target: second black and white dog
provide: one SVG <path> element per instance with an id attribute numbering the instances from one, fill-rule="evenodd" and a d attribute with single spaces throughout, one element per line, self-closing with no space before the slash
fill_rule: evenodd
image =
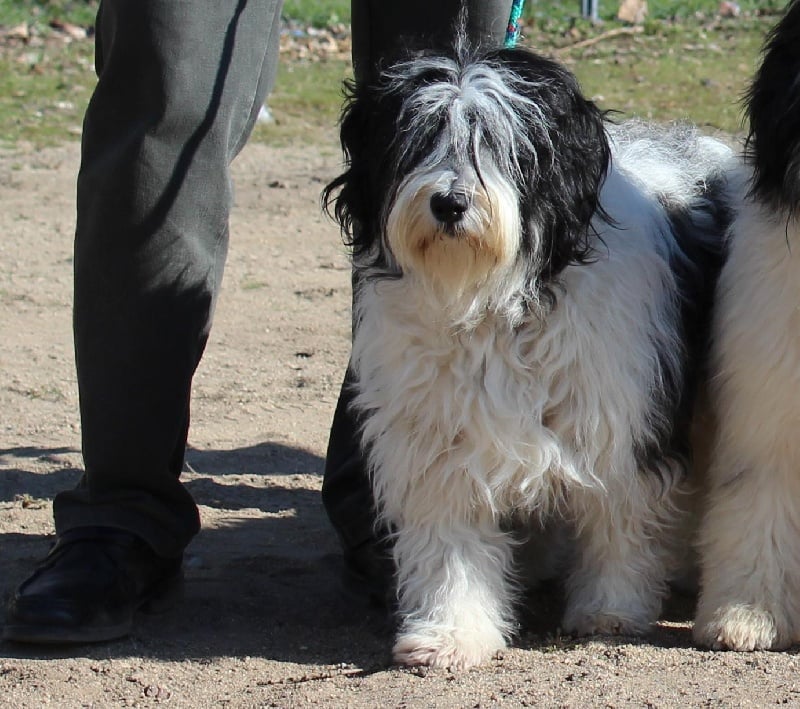
<path id="1" fill-rule="evenodd" d="M 341 124 L 348 168 L 326 189 L 326 198 L 352 244 L 356 280 L 353 361 L 357 383 L 356 401 L 379 513 L 394 539 L 400 625 L 393 655 L 399 663 L 462 667 L 485 661 L 513 632 L 518 587 L 511 526 L 526 525 L 533 536 L 554 516 L 569 524 L 575 548 L 565 575 L 567 602 L 562 628 L 573 633 L 643 633 L 656 621 L 670 571 L 687 479 L 687 437 L 698 362 L 726 217 L 724 171 L 732 153 L 723 145 L 688 128 L 655 129 L 640 123 L 610 125 L 565 67 L 525 50 L 474 51 L 460 41 L 451 55 L 417 56 L 386 69 L 377 83 L 355 89 Z"/>

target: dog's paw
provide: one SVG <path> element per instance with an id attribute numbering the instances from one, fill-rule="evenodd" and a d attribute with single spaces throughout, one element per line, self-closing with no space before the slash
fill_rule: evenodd
<path id="1" fill-rule="evenodd" d="M 634 617 L 629 614 L 610 610 L 595 612 L 583 612 L 577 611 L 567 612 L 562 623 L 563 630 L 570 634 L 581 636 L 598 635 L 643 635 L 651 630 L 652 624 L 649 620 L 639 617 Z"/>
<path id="2" fill-rule="evenodd" d="M 393 649 L 394 661 L 398 664 L 408 666 L 417 666 L 422 665 L 441 668 L 462 669 L 482 664 L 492 658 L 497 652 L 505 647 L 505 642 L 500 632 L 483 633 L 471 632 L 463 630 L 456 630 L 448 632 L 406 632 L 399 635 Z"/>
<path id="3" fill-rule="evenodd" d="M 737 604 L 722 607 L 716 610 L 710 620 L 703 620 L 700 615 L 694 625 L 693 634 L 695 642 L 700 645 L 717 650 L 751 651 L 758 650 L 777 650 L 787 648 L 792 642 L 790 625 L 782 613 L 771 612 L 764 608 L 751 605 Z"/>

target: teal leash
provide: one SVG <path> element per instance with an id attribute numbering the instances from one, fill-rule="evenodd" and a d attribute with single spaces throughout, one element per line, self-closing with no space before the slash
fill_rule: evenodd
<path id="1" fill-rule="evenodd" d="M 504 48 L 513 48 L 517 43 L 520 33 L 520 19 L 524 3 L 524 0 L 513 0 L 504 43 Z"/>

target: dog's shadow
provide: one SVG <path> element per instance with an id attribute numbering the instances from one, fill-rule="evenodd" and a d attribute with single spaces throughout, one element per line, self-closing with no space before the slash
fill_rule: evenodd
<path id="1" fill-rule="evenodd" d="M 252 656 L 299 664 L 328 664 L 342 661 L 369 673 L 392 665 L 390 653 L 395 626 L 392 614 L 368 605 L 355 587 L 343 593 L 341 552 L 337 538 L 325 515 L 318 490 L 295 482 L 290 473 L 299 470 L 320 473 L 323 461 L 305 451 L 285 448 L 277 444 L 266 444 L 256 449 L 198 454 L 190 450 L 189 459 L 203 471 L 185 482 L 197 500 L 211 514 L 217 509 L 225 511 L 224 522 L 203 530 L 186 552 L 186 589 L 182 602 L 168 614 L 160 616 L 140 615 L 130 637 L 107 644 L 81 647 L 80 652 L 91 658 L 138 656 L 180 661 L 193 657 L 207 662 L 217 657 Z M 548 583 L 527 594 L 518 608 L 520 632 L 511 644 L 516 648 L 542 651 L 582 645 L 587 639 L 562 636 L 559 629 L 564 607 L 564 591 L 558 583 Z M 53 536 L 22 530 L 0 534 L 0 561 L 7 574 L 0 588 L 0 598 L 5 599 L 49 548 Z M 68 466 L 49 475 L 31 474 L 32 463 L 19 460 L 14 477 L 9 475 L 3 499 L 11 506 L 16 494 L 33 490 L 43 501 L 77 481 L 80 472 Z M 75 655 L 72 648 L 29 647 L 4 643 L 3 652 L 9 657 L 61 658 Z M 689 631 L 680 625 L 657 626 L 655 635 L 640 642 L 682 647 L 690 645 Z M 667 604 L 665 618 L 680 622 L 692 618 L 692 600 L 675 596 Z M 258 471 L 276 476 L 264 483 L 256 477 L 233 475 Z M 24 452 L 17 457 L 40 459 L 47 451 Z M 630 642 L 628 638 L 611 639 L 609 643 Z"/>

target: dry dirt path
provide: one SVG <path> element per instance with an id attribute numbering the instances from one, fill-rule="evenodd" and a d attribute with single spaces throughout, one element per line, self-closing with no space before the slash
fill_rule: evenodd
<path id="1" fill-rule="evenodd" d="M 698 651 L 691 647 L 689 628 L 690 602 L 673 603 L 669 617 L 646 642 L 627 639 L 576 641 L 559 637 L 550 599 L 513 648 L 484 667 L 461 673 L 398 670 L 389 664 L 390 628 L 382 618 L 342 598 L 337 589 L 337 546 L 321 507 L 319 493 L 327 432 L 349 348 L 349 268 L 335 228 L 319 211 L 319 189 L 338 171 L 338 152 L 310 146 L 277 149 L 251 144 L 236 163 L 237 202 L 232 225 L 232 246 L 214 332 L 196 381 L 193 420 L 185 481 L 200 505 L 204 528 L 187 552 L 187 595 L 169 616 L 144 616 L 131 638 L 109 644 L 55 650 L 0 644 L 0 707 L 152 706 L 197 707 L 383 707 L 654 706 L 659 707 L 800 705 L 799 661 L 795 652 L 736 654 Z M 70 326 L 71 254 L 77 145 L 57 149 L 0 154 L 0 531 L 0 596 L 5 599 L 52 540 L 50 505 L 54 493 L 78 480 L 80 460 Z"/>

